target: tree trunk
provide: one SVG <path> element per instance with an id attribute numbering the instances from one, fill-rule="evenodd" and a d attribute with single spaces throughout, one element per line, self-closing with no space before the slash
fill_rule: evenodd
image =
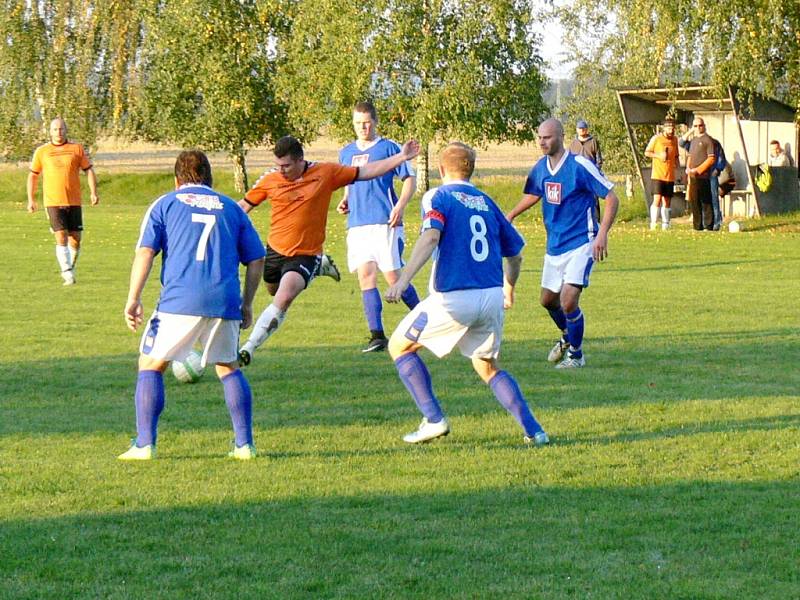
<path id="1" fill-rule="evenodd" d="M 238 149 L 231 152 L 230 156 L 233 163 L 234 171 L 234 183 L 236 191 L 243 194 L 249 189 L 248 179 L 245 160 L 246 152 L 243 147 L 239 147 Z"/>
<path id="2" fill-rule="evenodd" d="M 421 194 L 424 194 L 430 188 L 429 179 L 429 167 L 428 144 L 424 142 L 421 146 L 417 159 L 417 176 L 416 191 Z"/>

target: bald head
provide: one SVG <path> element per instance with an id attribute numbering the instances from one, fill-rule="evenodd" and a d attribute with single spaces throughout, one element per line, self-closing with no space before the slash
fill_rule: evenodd
<path id="1" fill-rule="evenodd" d="M 442 176 L 453 179 L 469 180 L 474 171 L 476 156 L 475 151 L 469 146 L 461 142 L 451 142 L 440 152 L 439 163 Z"/>
<path id="2" fill-rule="evenodd" d="M 52 120 L 50 124 L 49 131 L 51 142 L 56 145 L 60 145 L 66 142 L 67 128 L 65 121 L 59 117 Z"/>
<path id="3" fill-rule="evenodd" d="M 563 143 L 564 131 L 563 124 L 558 120 L 554 118 L 550 118 L 541 123 L 538 130 L 539 145 L 545 155 L 550 156 L 558 156 L 563 150 Z"/>

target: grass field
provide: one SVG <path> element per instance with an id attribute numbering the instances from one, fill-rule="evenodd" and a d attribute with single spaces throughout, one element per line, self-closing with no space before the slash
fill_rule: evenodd
<path id="1" fill-rule="evenodd" d="M 421 447 L 406 447 L 399 437 L 416 426 L 420 417 L 386 355 L 361 355 L 366 333 L 355 278 L 317 280 L 295 303 L 283 327 L 247 368 L 255 399 L 254 418 L 260 458 L 247 464 L 225 459 L 232 435 L 220 386 L 209 373 L 195 386 L 182 385 L 167 376 L 167 407 L 161 419 L 158 460 L 142 465 L 116 461 L 134 433 L 133 393 L 138 336 L 128 332 L 121 320 L 133 247 L 145 206 L 172 183 L 165 174 L 101 175 L 101 206 L 85 209 L 86 232 L 76 287 L 62 288 L 44 216 L 24 213 L 24 171 L 0 171 L 3 267 L 0 342 L 0 598 L 735 598 L 800 598 L 800 214 L 748 222 L 741 234 L 694 232 L 681 222 L 670 232 L 648 232 L 634 205 L 612 233 L 609 261 L 597 267 L 581 304 L 587 316 L 586 369 L 574 372 L 554 371 L 545 360 L 555 329 L 537 302 L 544 234 L 537 207 L 519 221 L 528 243 L 516 305 L 508 315 L 501 362 L 516 378 L 554 443 L 540 450 L 523 447 L 521 432 L 458 354 L 439 361 L 424 355 L 454 431 L 449 437 Z M 521 180 L 493 176 L 483 182 L 505 207 L 517 201 Z M 326 251 L 345 264 L 344 225 L 332 212 Z M 152 310 L 158 289 L 155 273 L 145 294 L 146 311 Z M 404 311 L 388 305 L 383 314 L 390 330 Z M 265 233 L 268 208 L 252 213 L 256 225 Z M 409 210 L 409 242 L 414 240 L 418 217 Z M 230 193 L 229 175 L 219 185 Z M 261 289 L 257 309 L 267 302 Z"/>

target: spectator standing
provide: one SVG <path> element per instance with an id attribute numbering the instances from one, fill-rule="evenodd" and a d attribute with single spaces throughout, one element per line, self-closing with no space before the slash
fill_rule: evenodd
<path id="1" fill-rule="evenodd" d="M 680 143 L 685 148 L 689 147 L 686 167 L 687 183 L 687 199 L 690 203 L 693 220 L 693 229 L 698 230 L 713 230 L 713 215 L 710 174 L 715 161 L 714 146 L 712 138 L 706 133 L 706 126 L 704 120 L 696 116 L 693 121 L 692 129 L 682 136 Z"/>
<path id="2" fill-rule="evenodd" d="M 655 230 L 659 213 L 660 212 L 662 221 L 662 229 L 667 230 L 670 225 L 670 207 L 674 189 L 674 177 L 676 168 L 678 164 L 678 145 L 675 133 L 675 124 L 671 118 L 666 118 L 662 125 L 662 131 L 651 138 L 645 150 L 645 156 L 652 159 L 651 179 L 653 198 L 650 208 L 650 229 Z"/>

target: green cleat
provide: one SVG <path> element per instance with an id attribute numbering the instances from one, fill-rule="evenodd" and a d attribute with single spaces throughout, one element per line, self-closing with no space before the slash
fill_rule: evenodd
<path id="1" fill-rule="evenodd" d="M 147 445 L 143 447 L 137 447 L 134 439 L 129 449 L 117 457 L 119 460 L 128 461 L 141 460 L 139 461 L 155 459 L 156 450 L 155 445 Z"/>
<path id="2" fill-rule="evenodd" d="M 228 453 L 228 457 L 239 460 L 250 460 L 256 458 L 257 454 L 257 450 L 253 444 L 245 444 L 244 446 L 238 447 L 234 445 L 234 449 Z"/>

